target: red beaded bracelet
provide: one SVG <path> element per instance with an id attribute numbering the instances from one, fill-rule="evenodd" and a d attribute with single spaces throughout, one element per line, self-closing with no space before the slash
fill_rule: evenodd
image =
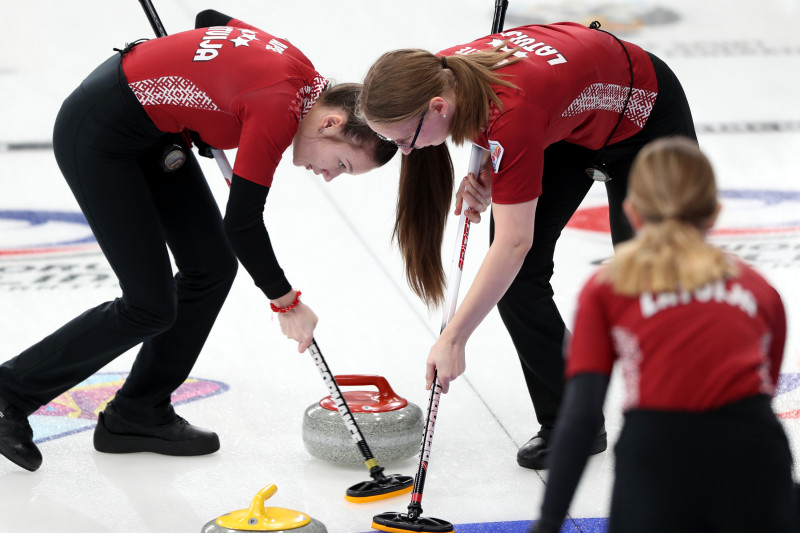
<path id="1" fill-rule="evenodd" d="M 280 313 L 285 313 L 295 308 L 299 303 L 299 298 L 302 292 L 298 290 L 296 293 L 296 296 L 293 302 L 289 305 L 285 307 L 278 307 L 274 304 L 270 302 L 270 306 L 273 312 Z"/>

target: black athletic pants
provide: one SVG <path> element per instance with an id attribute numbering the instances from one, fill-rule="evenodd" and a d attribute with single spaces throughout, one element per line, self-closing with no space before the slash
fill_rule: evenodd
<path id="1" fill-rule="evenodd" d="M 514 281 L 498 304 L 498 310 L 516 348 L 538 421 L 544 428 L 554 425 L 564 389 L 564 365 L 563 350 L 567 334 L 566 327 L 553 299 L 553 291 L 550 281 L 553 274 L 555 246 L 562 231 L 585 197 L 594 182 L 584 172 L 593 163 L 597 152 L 562 141 L 548 147 L 544 154 L 543 192 L 539 199 L 536 212 L 533 245 Z M 658 95 L 651 114 L 644 128 L 631 138 L 608 146 L 602 153 L 602 161 L 612 179 L 606 183 L 612 241 L 614 245 L 632 237 L 633 232 L 622 210 L 622 202 L 626 194 L 629 170 L 638 151 L 650 141 L 663 136 L 681 135 L 696 138 L 694 127 L 688 103 L 681 85 L 668 66 L 651 54 L 658 82 Z M 494 235 L 493 217 L 490 223 L 490 243 Z"/>
<path id="2" fill-rule="evenodd" d="M 188 377 L 233 282 L 238 264 L 225 236 L 220 210 L 192 153 L 181 169 L 167 174 L 158 163 L 165 145 L 180 139 L 178 135 L 167 135 L 157 130 L 129 88 L 120 67 L 120 55 L 113 56 L 94 71 L 64 102 L 54 126 L 54 148 L 56 159 L 101 248 L 118 279 L 123 295 L 85 312 L 0 367 L 0 397 L 29 414 L 89 376 L 126 351 L 141 344 L 130 374 L 114 401 L 122 416 L 144 424 L 168 423 L 175 418 L 169 396 Z M 178 270 L 174 277 L 168 249 L 172 252 Z"/>
<path id="3" fill-rule="evenodd" d="M 769 396 L 757 396 L 706 413 L 684 413 L 635 410 L 626 413 L 623 429 L 615 448 L 616 464 L 608 533 L 750 533 L 754 532 L 795 533 L 800 530 L 797 505 L 792 477 L 792 458 L 785 432 L 771 409 Z"/>

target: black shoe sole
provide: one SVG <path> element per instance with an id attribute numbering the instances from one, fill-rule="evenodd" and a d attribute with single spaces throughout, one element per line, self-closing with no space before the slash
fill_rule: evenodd
<path id="1" fill-rule="evenodd" d="M 607 435 L 603 433 L 603 437 L 599 437 L 593 442 L 593 446 L 589 453 L 589 456 L 598 454 L 606 451 L 607 447 Z"/>
<path id="2" fill-rule="evenodd" d="M 518 456 L 517 461 L 518 465 L 525 468 L 536 470 L 544 470 L 548 469 L 546 462 L 547 457 L 545 456 L 541 461 L 537 461 L 531 460 L 530 461 L 521 459 Z"/>
<path id="3" fill-rule="evenodd" d="M 173 456 L 192 456 L 212 454 L 220 449 L 219 437 L 215 434 L 206 438 L 200 438 L 182 441 L 170 441 L 156 437 L 137 435 L 116 434 L 109 431 L 103 422 L 103 416 L 101 412 L 93 437 L 94 448 L 99 452 L 117 454 L 147 452 Z"/>
<path id="4" fill-rule="evenodd" d="M 12 462 L 24 469 L 33 472 L 39 469 L 42 463 L 42 457 L 40 453 L 30 461 L 17 454 L 13 448 L 0 441 L 0 453 Z"/>
<path id="5" fill-rule="evenodd" d="M 547 462 L 549 451 L 542 457 L 536 458 L 539 460 L 526 460 L 517 456 L 517 462 L 519 466 L 530 469 L 537 470 L 546 470 L 549 468 Z M 607 439 L 604 437 L 597 437 L 588 455 L 595 455 L 604 452 L 607 448 Z"/>

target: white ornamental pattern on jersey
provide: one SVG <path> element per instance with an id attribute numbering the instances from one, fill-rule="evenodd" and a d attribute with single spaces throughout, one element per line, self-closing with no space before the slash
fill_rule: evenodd
<path id="1" fill-rule="evenodd" d="M 190 80 L 177 76 L 166 76 L 129 83 L 129 85 L 138 100 L 143 106 L 152 105 L 172 105 L 197 109 L 215 111 L 220 110 L 208 95 Z"/>
<path id="2" fill-rule="evenodd" d="M 319 97 L 321 93 L 328 85 L 328 80 L 317 74 L 310 85 L 306 85 L 300 88 L 296 94 L 290 105 L 290 110 L 298 122 L 303 119 Z"/>
<path id="3" fill-rule="evenodd" d="M 628 95 L 629 87 L 613 84 L 595 83 L 585 88 L 563 113 L 561 117 L 568 117 L 595 110 L 603 110 L 621 113 Z M 657 96 L 656 92 L 633 88 L 631 92 L 631 97 L 624 115 L 638 127 L 642 129 L 651 112 Z"/>
<path id="4" fill-rule="evenodd" d="M 640 389 L 641 381 L 640 370 L 643 355 L 636 335 L 625 328 L 620 326 L 614 326 L 610 331 L 614 348 L 619 358 L 623 379 L 625 383 L 626 395 L 623 408 L 632 408 L 638 405 L 640 397 Z"/>

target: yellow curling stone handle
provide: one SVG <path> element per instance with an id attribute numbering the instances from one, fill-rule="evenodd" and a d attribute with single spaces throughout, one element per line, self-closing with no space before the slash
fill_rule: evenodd
<path id="1" fill-rule="evenodd" d="M 304 513 L 288 509 L 273 507 L 265 507 L 266 500 L 277 492 L 277 485 L 270 484 L 255 495 L 251 502 L 249 509 L 234 511 L 220 517 L 216 521 L 217 525 L 230 529 L 250 531 L 280 531 L 298 528 L 306 525 L 311 522 L 311 518 Z"/>

